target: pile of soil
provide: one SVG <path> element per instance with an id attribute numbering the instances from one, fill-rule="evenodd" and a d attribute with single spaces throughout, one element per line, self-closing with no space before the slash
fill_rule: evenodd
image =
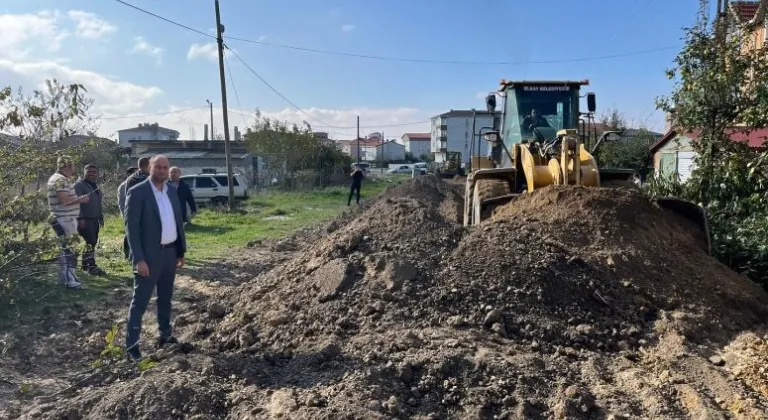
<path id="1" fill-rule="evenodd" d="M 187 307 L 175 320 L 181 338 L 195 346 L 191 353 L 155 354 L 158 365 L 140 375 L 117 363 L 53 401 L 40 400 L 17 407 L 13 414 L 26 418 L 158 418 L 347 419 L 686 418 L 766 418 L 768 381 L 756 367 L 766 354 L 760 324 L 768 314 L 768 295 L 703 252 L 689 222 L 660 209 L 634 190 L 549 187 L 526 195 L 494 211 L 492 218 L 477 227 L 463 228 L 460 223 L 463 187 L 427 174 L 386 190 L 376 199 L 323 226 L 264 246 L 285 256 L 250 280 Z"/>

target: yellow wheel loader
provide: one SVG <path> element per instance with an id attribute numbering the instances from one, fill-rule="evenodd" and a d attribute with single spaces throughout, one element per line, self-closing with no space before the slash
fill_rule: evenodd
<path id="1" fill-rule="evenodd" d="M 531 192 L 549 185 L 569 185 L 591 187 L 601 187 L 634 185 L 638 175 L 632 169 L 600 169 L 595 158 L 599 148 L 614 132 L 605 132 L 598 139 L 591 135 L 595 132 L 594 115 L 596 104 L 594 92 L 585 94 L 588 112 L 580 112 L 580 91 L 589 81 L 501 81 L 501 88 L 486 98 L 488 113 L 496 115 L 496 98 L 500 97 L 503 101 L 501 117 L 494 120 L 494 126 L 481 129 L 477 140 L 488 142 L 488 156 L 470 156 L 470 170 L 466 181 L 463 217 L 465 226 L 479 224 L 491 214 L 493 208 L 507 203 L 522 194 Z M 694 222 L 701 230 L 707 242 L 701 246 L 708 252 L 712 252 L 705 210 L 694 203 L 674 198 L 664 198 L 655 200 L 661 208 L 674 212 Z M 482 150 L 479 143 L 473 150 Z"/>

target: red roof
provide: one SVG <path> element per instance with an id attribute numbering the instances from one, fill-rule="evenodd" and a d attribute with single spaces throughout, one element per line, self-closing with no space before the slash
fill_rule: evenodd
<path id="1" fill-rule="evenodd" d="M 409 140 L 431 140 L 431 134 L 429 133 L 404 133 L 403 137 L 407 136 Z"/>
<path id="2" fill-rule="evenodd" d="M 745 133 L 736 128 L 726 130 L 731 140 L 739 142 L 746 142 L 750 148 L 764 148 L 764 142 L 768 141 L 768 128 L 758 129 Z M 679 134 L 674 130 L 670 130 L 655 144 L 651 148 L 651 153 L 655 152 L 665 144 L 676 137 Z M 693 130 L 683 134 L 693 140 L 697 139 L 701 132 L 701 130 Z"/>
<path id="3" fill-rule="evenodd" d="M 730 3 L 730 4 L 736 14 L 741 22 L 745 23 L 752 19 L 755 15 L 758 9 L 759 1 L 734 1 Z"/>

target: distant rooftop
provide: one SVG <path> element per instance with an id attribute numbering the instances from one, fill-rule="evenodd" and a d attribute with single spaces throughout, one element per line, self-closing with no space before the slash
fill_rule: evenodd
<path id="1" fill-rule="evenodd" d="M 152 129 L 158 131 L 170 132 L 178 134 L 180 133 L 178 131 L 160 126 L 156 123 L 141 123 L 136 127 L 126 129 L 118 130 L 118 133 L 122 132 L 137 131 L 141 130 L 142 131 L 149 129 Z"/>

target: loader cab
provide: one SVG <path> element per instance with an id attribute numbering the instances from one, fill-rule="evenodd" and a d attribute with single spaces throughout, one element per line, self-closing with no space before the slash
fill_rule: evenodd
<path id="1" fill-rule="evenodd" d="M 520 82 L 502 81 L 499 92 L 503 98 L 501 126 L 499 127 L 500 137 L 507 149 L 512 150 L 514 145 L 525 142 L 546 141 L 551 140 L 556 137 L 558 131 L 564 129 L 578 129 L 580 120 L 580 88 L 590 82 L 586 81 L 524 81 Z M 508 157 L 499 150 L 494 150 L 491 157 L 495 162 L 500 162 L 502 167 L 510 165 Z M 588 94 L 588 105 L 590 109 L 594 107 L 594 94 Z"/>

